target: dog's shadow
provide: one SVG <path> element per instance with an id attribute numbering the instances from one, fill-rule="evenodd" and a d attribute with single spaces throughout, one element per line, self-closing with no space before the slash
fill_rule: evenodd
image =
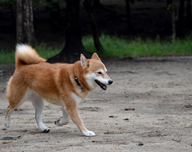
<path id="1" fill-rule="evenodd" d="M 53 128 L 49 131 L 51 132 L 45 133 L 43 132 L 38 129 L 29 129 L 31 130 L 23 129 L 13 130 L 9 130 L 9 132 L 16 133 L 17 133 L 19 138 L 18 139 L 23 137 L 27 135 L 34 135 L 34 137 L 42 137 L 46 139 L 50 139 L 48 138 L 51 137 L 59 139 L 61 138 L 62 141 L 63 137 L 67 138 L 71 138 L 84 137 L 84 136 L 81 132 L 80 133 L 78 129 L 73 130 L 66 128 Z M 13 137 L 16 138 L 18 137 Z M 65 130 L 66 129 L 68 130 Z"/>

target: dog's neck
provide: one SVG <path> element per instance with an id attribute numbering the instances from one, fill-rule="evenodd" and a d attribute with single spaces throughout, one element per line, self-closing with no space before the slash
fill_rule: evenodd
<path id="1" fill-rule="evenodd" d="M 93 91 L 93 88 L 89 86 L 89 85 L 85 79 L 82 75 L 84 69 L 82 69 L 80 61 L 78 61 L 74 63 L 73 71 L 74 75 L 74 80 L 76 76 L 76 79 L 77 77 L 78 82 L 85 90 L 86 91 L 90 92 Z M 76 83 L 77 83 L 77 82 L 75 79 Z"/>
<path id="2" fill-rule="evenodd" d="M 79 82 L 77 77 L 75 75 L 75 81 L 80 88 L 81 88 L 82 92 L 85 92 L 86 90 Z"/>

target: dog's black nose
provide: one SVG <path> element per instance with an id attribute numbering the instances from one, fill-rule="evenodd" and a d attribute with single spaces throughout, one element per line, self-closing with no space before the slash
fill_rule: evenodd
<path id="1" fill-rule="evenodd" d="M 111 80 L 109 80 L 108 83 L 111 84 L 114 82 Z"/>

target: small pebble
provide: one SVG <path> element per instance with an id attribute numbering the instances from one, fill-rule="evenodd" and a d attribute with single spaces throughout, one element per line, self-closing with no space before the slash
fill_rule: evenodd
<path id="1" fill-rule="evenodd" d="M 138 146 L 143 146 L 143 142 L 138 142 Z"/>
<path id="2" fill-rule="evenodd" d="M 126 120 L 130 120 L 127 118 L 123 119 Z"/>

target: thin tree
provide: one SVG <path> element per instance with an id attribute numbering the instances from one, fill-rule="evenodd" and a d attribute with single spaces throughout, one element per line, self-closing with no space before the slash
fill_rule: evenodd
<path id="1" fill-rule="evenodd" d="M 191 0 L 187 0 L 187 21 L 188 25 L 191 25 Z"/>
<path id="2" fill-rule="evenodd" d="M 179 36 L 179 38 L 182 34 L 183 26 L 184 12 L 184 0 L 180 0 L 179 7 L 179 17 L 177 31 L 177 36 Z"/>
<path id="3" fill-rule="evenodd" d="M 83 3 L 89 17 L 91 24 L 92 31 L 94 43 L 95 47 L 97 51 L 104 51 L 104 49 L 99 39 L 99 34 L 95 20 L 93 14 L 93 5 L 91 5 L 90 0 L 84 0 L 84 1 Z"/>
<path id="4" fill-rule="evenodd" d="M 79 60 L 80 55 L 82 52 L 85 56 L 89 57 L 92 55 L 86 51 L 82 43 L 81 32 L 80 26 L 79 11 L 80 0 L 66 0 L 66 7 L 67 23 L 67 27 L 65 37 L 65 45 L 61 52 L 55 56 L 47 60 L 51 63 L 58 62 L 63 62 L 72 63 L 77 60 Z"/>
<path id="5" fill-rule="evenodd" d="M 125 0 L 126 5 L 127 17 L 127 30 L 130 31 L 134 30 L 134 29 L 131 22 L 131 15 L 130 4 L 131 0 Z"/>
<path id="6" fill-rule="evenodd" d="M 172 41 L 175 41 L 176 37 L 176 4 L 177 6 L 176 2 L 173 1 L 175 0 L 167 0 L 167 9 L 170 10 L 171 10 L 172 18 Z"/>
<path id="7" fill-rule="evenodd" d="M 32 0 L 17 0 L 16 3 L 16 35 L 17 43 L 23 43 L 28 44 L 34 47 L 34 32 L 33 17 L 33 13 Z"/>

